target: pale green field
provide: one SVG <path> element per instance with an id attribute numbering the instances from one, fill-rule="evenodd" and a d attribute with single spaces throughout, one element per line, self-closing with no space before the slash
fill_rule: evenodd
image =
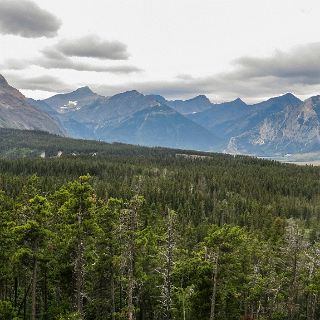
<path id="1" fill-rule="evenodd" d="M 294 161 L 296 162 L 290 161 L 282 161 L 284 162 L 292 164 L 301 165 L 307 165 L 320 166 L 320 160 L 314 160 L 312 161 Z"/>
<path id="2" fill-rule="evenodd" d="M 267 158 L 274 160 L 282 162 L 294 164 L 299 165 L 307 165 L 320 166 L 320 152 L 311 152 L 313 153 L 308 153 L 292 154 L 284 156 L 273 157 Z"/>

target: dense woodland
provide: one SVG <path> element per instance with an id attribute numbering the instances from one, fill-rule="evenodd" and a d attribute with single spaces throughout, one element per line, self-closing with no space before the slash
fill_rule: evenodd
<path id="1" fill-rule="evenodd" d="M 0 187 L 0 319 L 115 320 L 189 320 L 200 319 L 217 320 L 240 319 L 315 320 L 320 318 L 320 168 L 310 166 L 302 167 L 246 157 L 183 151 L 71 140 L 40 133 L 4 130 L 1 134 Z M 46 159 L 38 158 L 41 151 L 46 153 Z M 64 152 L 59 158 L 55 155 L 60 151 Z"/>

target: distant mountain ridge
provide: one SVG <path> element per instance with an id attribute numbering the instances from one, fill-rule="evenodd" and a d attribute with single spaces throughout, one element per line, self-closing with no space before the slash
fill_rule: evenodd
<path id="1" fill-rule="evenodd" d="M 86 86 L 68 93 L 58 94 L 43 100 L 26 99 L 19 91 L 9 86 L 4 78 L 0 76 L 0 127 L 43 130 L 76 138 L 100 140 L 110 142 L 120 142 L 152 146 L 158 146 L 209 151 L 220 151 L 232 153 L 263 155 L 276 155 L 294 152 L 310 152 L 320 150 L 320 100 L 319 96 L 312 97 L 304 102 L 289 93 L 251 105 L 247 104 L 239 98 L 230 102 L 218 103 L 212 103 L 206 96 L 201 95 L 185 100 L 168 100 L 160 95 L 149 94 L 145 95 L 135 90 L 127 91 L 107 97 L 99 95 Z M 11 111 L 9 118 L 4 115 Z"/>
<path id="2" fill-rule="evenodd" d="M 202 150 L 217 150 L 218 140 L 210 131 L 195 123 L 169 106 L 166 99 L 160 96 L 145 95 L 135 90 L 123 92 L 109 97 L 105 97 L 95 94 L 89 87 L 83 87 L 69 93 L 56 95 L 44 100 L 29 100 L 39 110 L 43 110 L 52 116 L 56 121 L 62 125 L 68 136 L 78 138 L 100 140 L 110 142 L 120 142 L 152 146 L 158 146 Z"/>

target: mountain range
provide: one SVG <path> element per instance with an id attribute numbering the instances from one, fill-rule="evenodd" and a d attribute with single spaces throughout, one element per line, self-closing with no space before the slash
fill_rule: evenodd
<path id="1" fill-rule="evenodd" d="M 88 87 L 83 87 L 69 93 L 58 94 L 43 100 L 36 100 L 24 97 L 19 91 L 8 84 L 4 77 L 0 75 L 0 127 L 22 129 L 47 131 L 51 133 L 84 139 L 100 140 L 110 142 L 120 142 L 150 146 L 160 146 L 208 151 L 215 151 L 239 154 L 249 154 L 263 156 L 281 155 L 289 153 L 320 151 L 320 96 L 315 96 L 303 101 L 289 93 L 256 104 L 248 105 L 239 98 L 233 101 L 221 103 L 212 103 L 206 96 L 202 95 L 186 100 L 169 100 L 159 95 L 146 95 L 134 90 L 121 93 L 108 97 L 102 96 L 95 93 Z"/>

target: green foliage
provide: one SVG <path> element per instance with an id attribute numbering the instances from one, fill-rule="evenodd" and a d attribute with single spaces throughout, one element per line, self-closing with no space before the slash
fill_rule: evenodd
<path id="1" fill-rule="evenodd" d="M 212 307 L 214 279 L 216 283 L 215 304 L 215 320 L 252 319 L 318 319 L 320 315 L 319 299 L 320 291 L 320 190 L 319 169 L 315 167 L 301 167 L 245 157 L 156 148 L 148 148 L 80 141 L 47 135 L 43 133 L 21 132 L 19 139 L 9 130 L 4 133 L 9 140 L 0 142 L 0 155 L 18 156 L 9 147 L 11 142 L 18 151 L 29 146 L 35 158 L 39 152 L 47 151 L 48 159 L 24 158 L 0 161 L 0 319 L 30 318 L 34 305 L 38 319 L 70 319 L 103 320 L 128 319 L 131 310 L 135 319 L 209 319 Z M 59 150 L 64 152 L 60 158 L 54 157 Z"/>
<path id="2" fill-rule="evenodd" d="M 17 316 L 13 306 L 12 305 L 10 301 L 6 301 L 0 300 L 0 319 L 7 320 L 19 320 L 19 318 Z"/>
<path id="3" fill-rule="evenodd" d="M 58 320 L 81 320 L 81 316 L 76 312 L 72 313 L 69 313 L 64 315 L 60 315 L 57 319 Z"/>

